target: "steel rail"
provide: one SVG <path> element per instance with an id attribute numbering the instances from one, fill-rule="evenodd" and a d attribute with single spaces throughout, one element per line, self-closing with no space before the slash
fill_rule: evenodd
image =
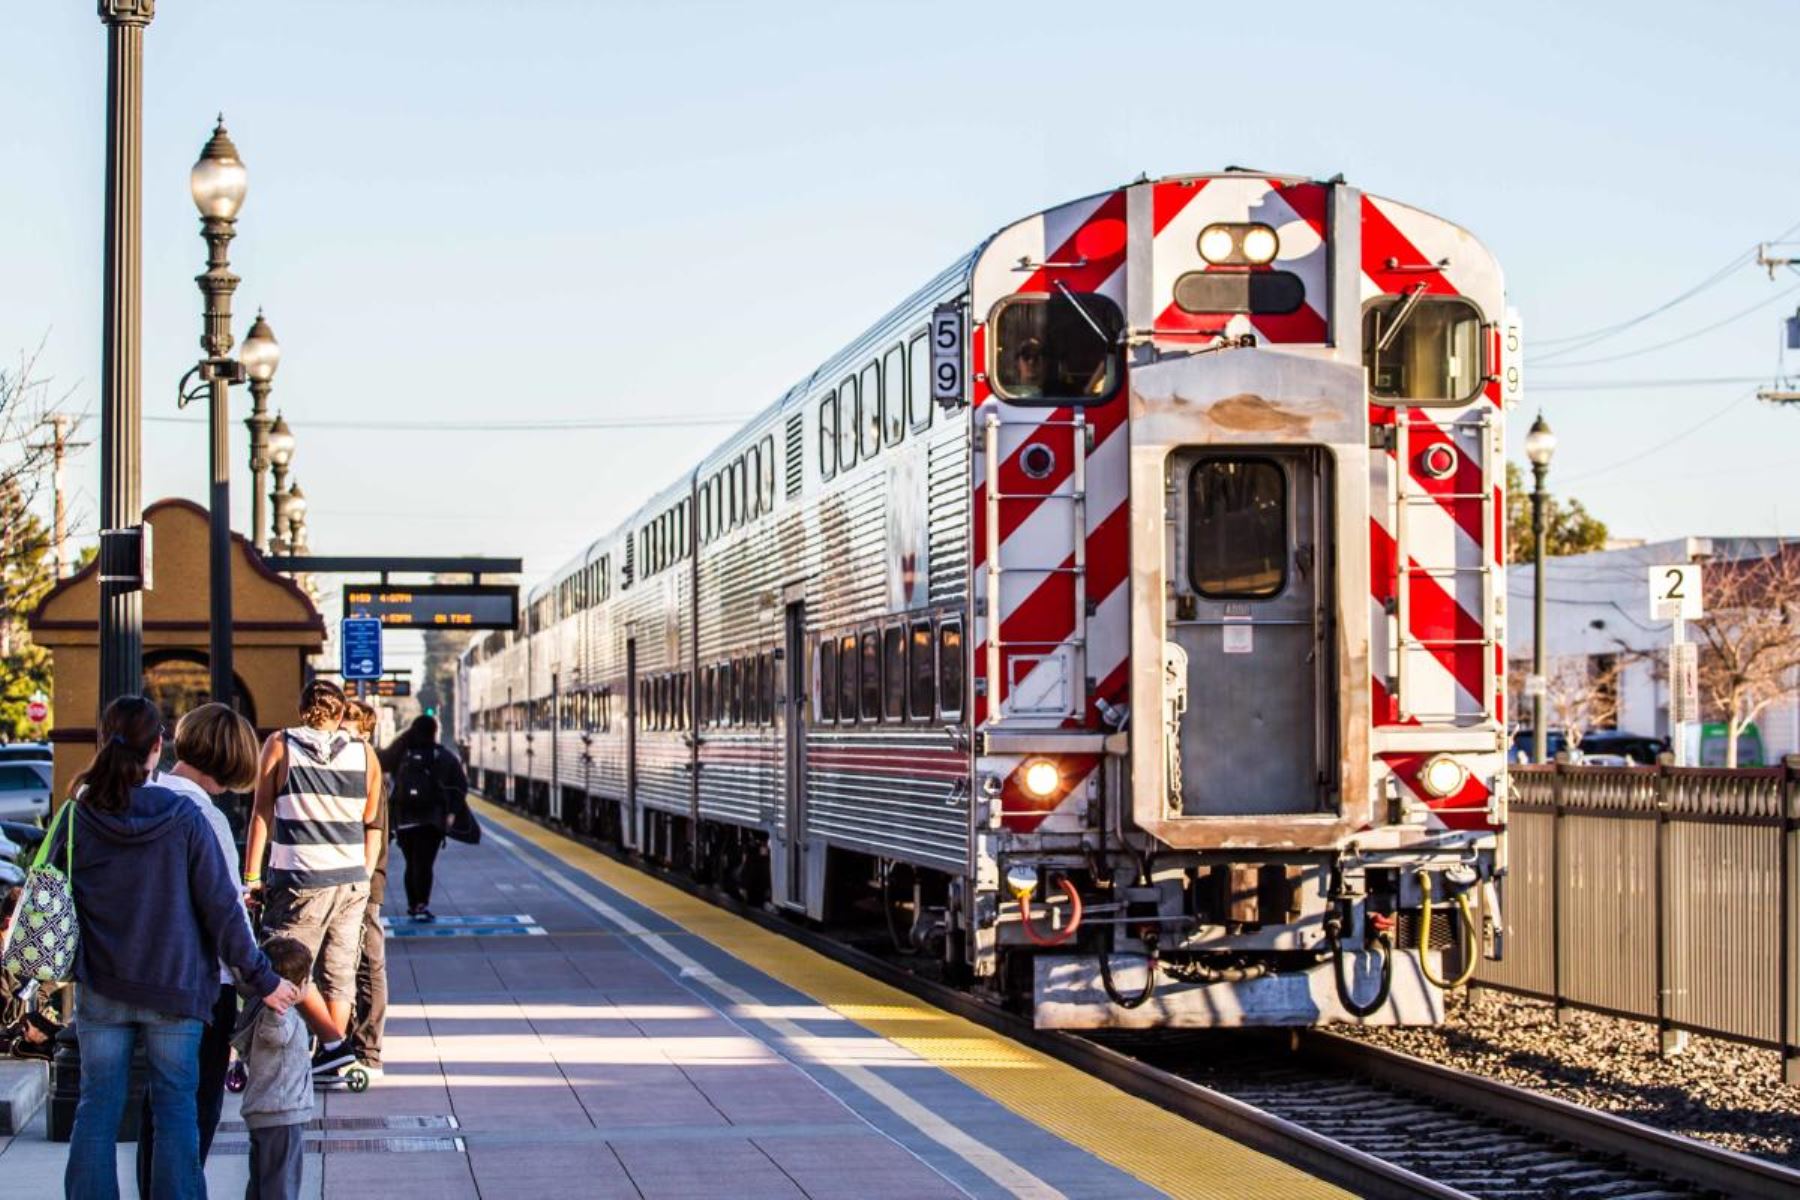
<path id="1" fill-rule="evenodd" d="M 1303 1054 L 1400 1089 L 1420 1094 L 1609 1155 L 1689 1184 L 1749 1200 L 1781 1195 L 1800 1195 L 1800 1171 L 1548 1095 L 1326 1032 L 1308 1030 L 1299 1039 Z"/>

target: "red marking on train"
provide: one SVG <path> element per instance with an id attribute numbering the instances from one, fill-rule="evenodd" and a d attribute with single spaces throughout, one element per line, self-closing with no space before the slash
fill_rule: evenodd
<path id="1" fill-rule="evenodd" d="M 1400 780 L 1450 828 L 1461 830 L 1484 830 L 1493 828 L 1486 810 L 1490 797 L 1490 789 L 1472 772 L 1468 773 L 1461 788 L 1450 796 L 1437 798 L 1425 791 L 1420 778 L 1425 764 L 1437 755 L 1432 752 L 1385 753 L 1378 756 Z"/>
<path id="2" fill-rule="evenodd" d="M 1184 183 L 1154 185 L 1152 191 L 1153 237 L 1160 234 L 1204 189 L 1210 181 L 1202 179 Z"/>
<path id="3" fill-rule="evenodd" d="M 1384 294 L 1403 294 L 1423 285 L 1426 293 L 1437 295 L 1458 295 L 1438 269 L 1418 269 L 1427 266 L 1426 258 L 1378 207 L 1370 197 L 1365 195 L 1362 206 L 1363 270 Z M 1389 269 L 1388 261 L 1394 261 L 1399 269 Z"/>

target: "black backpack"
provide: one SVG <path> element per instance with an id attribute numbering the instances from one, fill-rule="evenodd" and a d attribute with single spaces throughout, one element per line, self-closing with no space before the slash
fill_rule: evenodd
<path id="1" fill-rule="evenodd" d="M 426 823 L 443 829 L 447 817 L 445 796 L 436 771 L 437 746 L 424 749 L 408 749 L 398 765 L 391 800 L 396 828 Z"/>

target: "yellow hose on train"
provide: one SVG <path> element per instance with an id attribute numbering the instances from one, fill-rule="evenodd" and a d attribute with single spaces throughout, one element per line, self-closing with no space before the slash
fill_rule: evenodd
<path id="1" fill-rule="evenodd" d="M 1471 979 L 1479 960 L 1474 950 L 1477 931 L 1466 891 L 1456 893 L 1455 902 L 1461 915 L 1465 936 L 1464 943 L 1466 960 L 1460 973 L 1454 980 L 1446 980 L 1434 975 L 1429 958 L 1429 944 L 1432 910 L 1430 875 L 1424 869 L 1416 872 L 1422 895 L 1422 911 L 1417 949 L 1421 971 L 1430 983 L 1444 990 L 1451 990 L 1465 985 Z"/>

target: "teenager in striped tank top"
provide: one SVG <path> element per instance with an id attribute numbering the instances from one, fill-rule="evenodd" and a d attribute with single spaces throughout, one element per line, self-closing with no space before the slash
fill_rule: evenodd
<path id="1" fill-rule="evenodd" d="M 302 724 L 273 734 L 263 747 L 246 849 L 245 887 L 262 891 L 264 935 L 284 935 L 301 941 L 314 954 L 316 987 L 298 1007 L 321 1041 L 313 1062 L 316 1075 L 334 1074 L 355 1059 L 345 1036 L 354 1005 L 364 910 L 368 901 L 371 875 L 385 842 L 380 809 L 381 771 L 373 752 L 352 730 L 340 728 L 348 710 L 345 695 L 335 683 L 315 679 L 301 696 Z"/>

